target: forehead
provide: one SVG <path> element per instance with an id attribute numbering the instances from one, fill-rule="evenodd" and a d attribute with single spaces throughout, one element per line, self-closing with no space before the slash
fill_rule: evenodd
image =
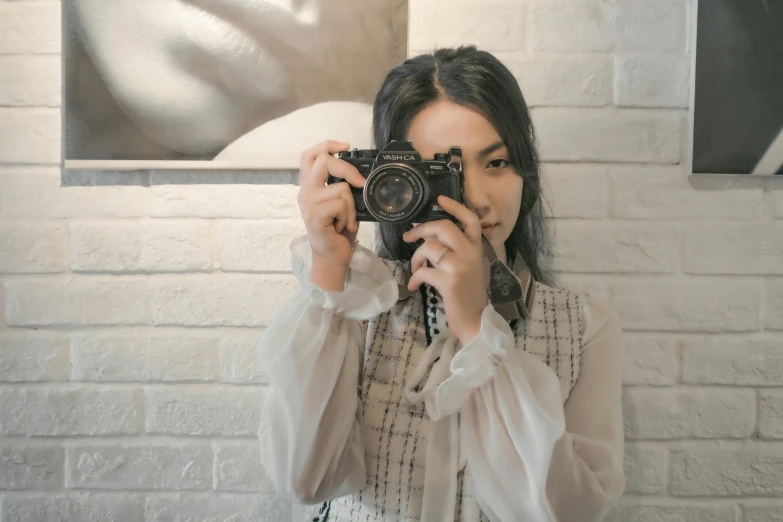
<path id="1" fill-rule="evenodd" d="M 446 101 L 438 101 L 428 106 L 417 114 L 413 119 L 408 130 L 407 138 L 419 152 L 426 156 L 437 152 L 446 150 L 451 146 L 458 146 L 462 148 L 464 156 L 471 155 L 501 139 L 494 127 L 483 115 L 471 109 Z"/>

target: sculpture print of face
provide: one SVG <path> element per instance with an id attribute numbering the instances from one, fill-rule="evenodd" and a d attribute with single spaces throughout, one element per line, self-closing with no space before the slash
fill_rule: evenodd
<path id="1" fill-rule="evenodd" d="M 185 155 L 212 156 L 245 132 L 297 109 L 325 101 L 349 100 L 370 103 L 388 70 L 396 63 L 392 53 L 395 28 L 389 22 L 391 11 L 399 11 L 400 0 L 384 3 L 348 0 L 69 0 L 68 16 L 78 32 L 81 45 L 117 105 L 145 135 L 166 148 Z"/>

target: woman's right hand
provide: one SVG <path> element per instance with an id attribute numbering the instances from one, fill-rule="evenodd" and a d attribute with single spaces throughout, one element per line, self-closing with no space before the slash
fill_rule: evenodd
<path id="1" fill-rule="evenodd" d="M 318 144 L 302 153 L 300 161 L 300 188 L 297 199 L 312 250 L 313 264 L 310 276 L 311 282 L 326 290 L 342 291 L 346 272 L 350 263 L 359 225 L 356 219 L 356 212 L 353 198 L 349 184 L 359 188 L 364 186 L 365 179 L 354 166 L 332 155 L 338 152 L 348 150 L 349 144 L 330 140 Z M 345 179 L 348 183 L 325 184 L 329 175 Z"/>

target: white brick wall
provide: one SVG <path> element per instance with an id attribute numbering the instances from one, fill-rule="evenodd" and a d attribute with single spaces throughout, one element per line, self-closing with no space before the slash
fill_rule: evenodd
<path id="1" fill-rule="evenodd" d="M 0 522 L 112 520 L 118 522 L 169 522 L 175 520 L 282 521 L 291 506 L 277 497 L 258 460 L 255 432 L 266 380 L 255 359 L 255 346 L 278 306 L 295 288 L 284 247 L 291 235 L 302 231 L 289 174 L 270 184 L 213 183 L 203 174 L 175 177 L 152 173 L 148 183 L 64 184 L 57 166 L 60 150 L 60 4 L 57 0 L 0 1 L 0 300 L 4 305 L 0 320 Z M 411 0 L 412 51 L 468 41 L 497 53 L 517 77 L 533 110 L 546 167 L 545 183 L 554 217 L 561 284 L 610 298 L 626 329 L 625 408 L 627 493 L 607 521 L 772 522 L 783 514 L 783 180 L 689 180 L 685 174 L 689 62 L 690 0 L 563 1 Z M 123 179 L 108 172 L 103 180 Z"/>

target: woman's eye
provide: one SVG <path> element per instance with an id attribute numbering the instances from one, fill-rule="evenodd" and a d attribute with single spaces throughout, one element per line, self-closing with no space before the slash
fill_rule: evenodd
<path id="1" fill-rule="evenodd" d="M 488 167 L 493 169 L 502 168 L 508 167 L 511 164 L 505 159 L 497 159 L 490 161 Z"/>

